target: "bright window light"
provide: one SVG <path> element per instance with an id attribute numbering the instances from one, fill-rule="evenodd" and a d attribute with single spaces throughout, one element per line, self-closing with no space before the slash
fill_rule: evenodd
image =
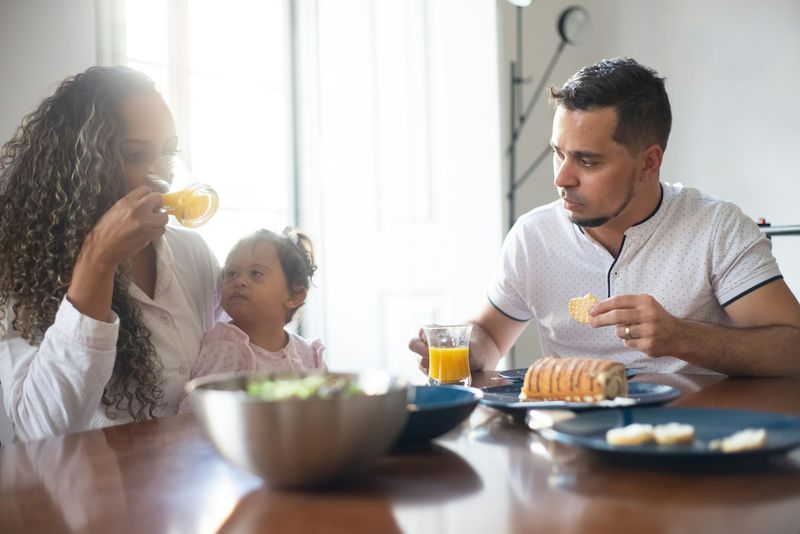
<path id="1" fill-rule="evenodd" d="M 194 178 L 215 188 L 220 196 L 220 210 L 214 218 L 199 230 L 221 262 L 237 239 L 260 228 L 279 230 L 295 222 L 292 147 L 292 117 L 290 29 L 288 3 L 284 1 L 255 2 L 243 0 L 230 0 L 223 4 L 207 0 L 130 0 L 125 3 L 125 54 L 122 62 L 151 76 L 172 108 L 181 141 L 181 156 L 193 171 Z"/>

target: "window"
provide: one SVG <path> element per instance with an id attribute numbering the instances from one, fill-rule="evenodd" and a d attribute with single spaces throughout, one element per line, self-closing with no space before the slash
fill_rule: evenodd
<path id="1" fill-rule="evenodd" d="M 118 4 L 110 27 L 121 27 L 101 50 L 152 76 L 161 87 L 175 114 L 186 160 L 198 178 L 219 190 L 222 212 L 199 230 L 222 260 L 236 238 L 259 227 L 276 228 L 299 221 L 312 238 L 319 270 L 301 315 L 304 336 L 324 341 L 328 368 L 338 371 L 380 367 L 424 382 L 406 343 L 424 322 L 463 322 L 485 304 L 485 290 L 502 238 L 497 73 L 496 1 L 464 2 L 456 0 L 348 0 L 346 9 L 341 2 L 289 0 L 211 2 L 207 0 L 131 0 Z M 294 190 L 303 192 L 300 203 Z"/>
<path id="2" fill-rule="evenodd" d="M 486 303 L 486 290 L 502 238 L 497 68 L 496 0 L 348 0 L 344 10 L 341 2 L 297 2 L 298 85 L 303 172 L 302 224 L 316 237 L 320 272 L 304 313 L 304 332 L 323 338 L 329 367 L 337 371 L 382 368 L 417 381 L 425 380 L 406 344 L 424 322 L 456 323 L 469 319 Z"/>
<path id="3" fill-rule="evenodd" d="M 230 0 L 222 4 L 209 0 L 121 0 L 116 6 L 118 31 L 114 32 L 111 62 L 125 64 L 152 76 L 173 111 L 180 138 L 181 157 L 192 170 L 195 180 L 212 185 L 220 194 L 220 210 L 210 222 L 198 229 L 222 262 L 235 240 L 259 228 L 278 230 L 295 222 L 295 208 L 292 120 L 291 27 L 289 2 L 284 0 L 261 2 Z"/>

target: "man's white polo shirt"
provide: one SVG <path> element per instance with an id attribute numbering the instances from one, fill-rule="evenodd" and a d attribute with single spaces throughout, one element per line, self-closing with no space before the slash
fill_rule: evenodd
<path id="1" fill-rule="evenodd" d="M 574 321 L 568 313 L 568 300 L 591 292 L 601 300 L 615 295 L 650 294 L 675 317 L 723 325 L 733 324 L 723 308 L 758 287 L 782 277 L 771 251 L 771 244 L 753 221 L 746 217 L 736 205 L 706 196 L 695 189 L 663 182 L 661 203 L 651 216 L 626 231 L 620 252 L 616 258 L 570 220 L 560 200 L 533 210 L 520 217 L 505 239 L 501 256 L 488 295 L 490 301 L 500 312 L 517 321 L 537 320 L 543 355 L 599 357 L 620 361 L 627 366 L 644 367 L 647 372 L 701 372 L 705 370 L 673 357 L 651 358 L 640 352 L 624 347 L 613 327 L 596 328 Z"/>

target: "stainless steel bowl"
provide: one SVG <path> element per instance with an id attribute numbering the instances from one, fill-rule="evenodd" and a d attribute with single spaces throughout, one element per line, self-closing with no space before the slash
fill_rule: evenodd
<path id="1" fill-rule="evenodd" d="M 327 398 L 312 397 L 304 400 L 295 398 L 274 401 L 252 398 L 245 393 L 249 383 L 267 380 L 281 380 L 298 376 L 257 374 L 208 376 L 192 380 L 186 386 L 196 415 L 210 439 L 222 456 L 238 466 L 260 476 L 274 487 L 305 487 L 324 484 L 361 470 L 393 444 L 406 423 L 407 383 L 382 371 L 369 371 L 358 374 L 331 374 L 348 378 L 358 385 L 363 393 Z"/>

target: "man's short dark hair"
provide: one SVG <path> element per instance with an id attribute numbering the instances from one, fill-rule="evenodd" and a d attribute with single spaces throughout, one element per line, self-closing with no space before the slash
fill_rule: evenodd
<path id="1" fill-rule="evenodd" d="M 664 80 L 656 71 L 628 58 L 612 58 L 584 67 L 567 80 L 561 88 L 550 87 L 550 100 L 554 107 L 563 106 L 568 110 L 592 111 L 600 108 L 613 107 L 617 110 L 618 122 L 612 139 L 625 146 L 632 152 L 636 152 L 649 145 L 656 143 L 666 150 L 672 120 L 669 99 L 665 89 Z"/>

